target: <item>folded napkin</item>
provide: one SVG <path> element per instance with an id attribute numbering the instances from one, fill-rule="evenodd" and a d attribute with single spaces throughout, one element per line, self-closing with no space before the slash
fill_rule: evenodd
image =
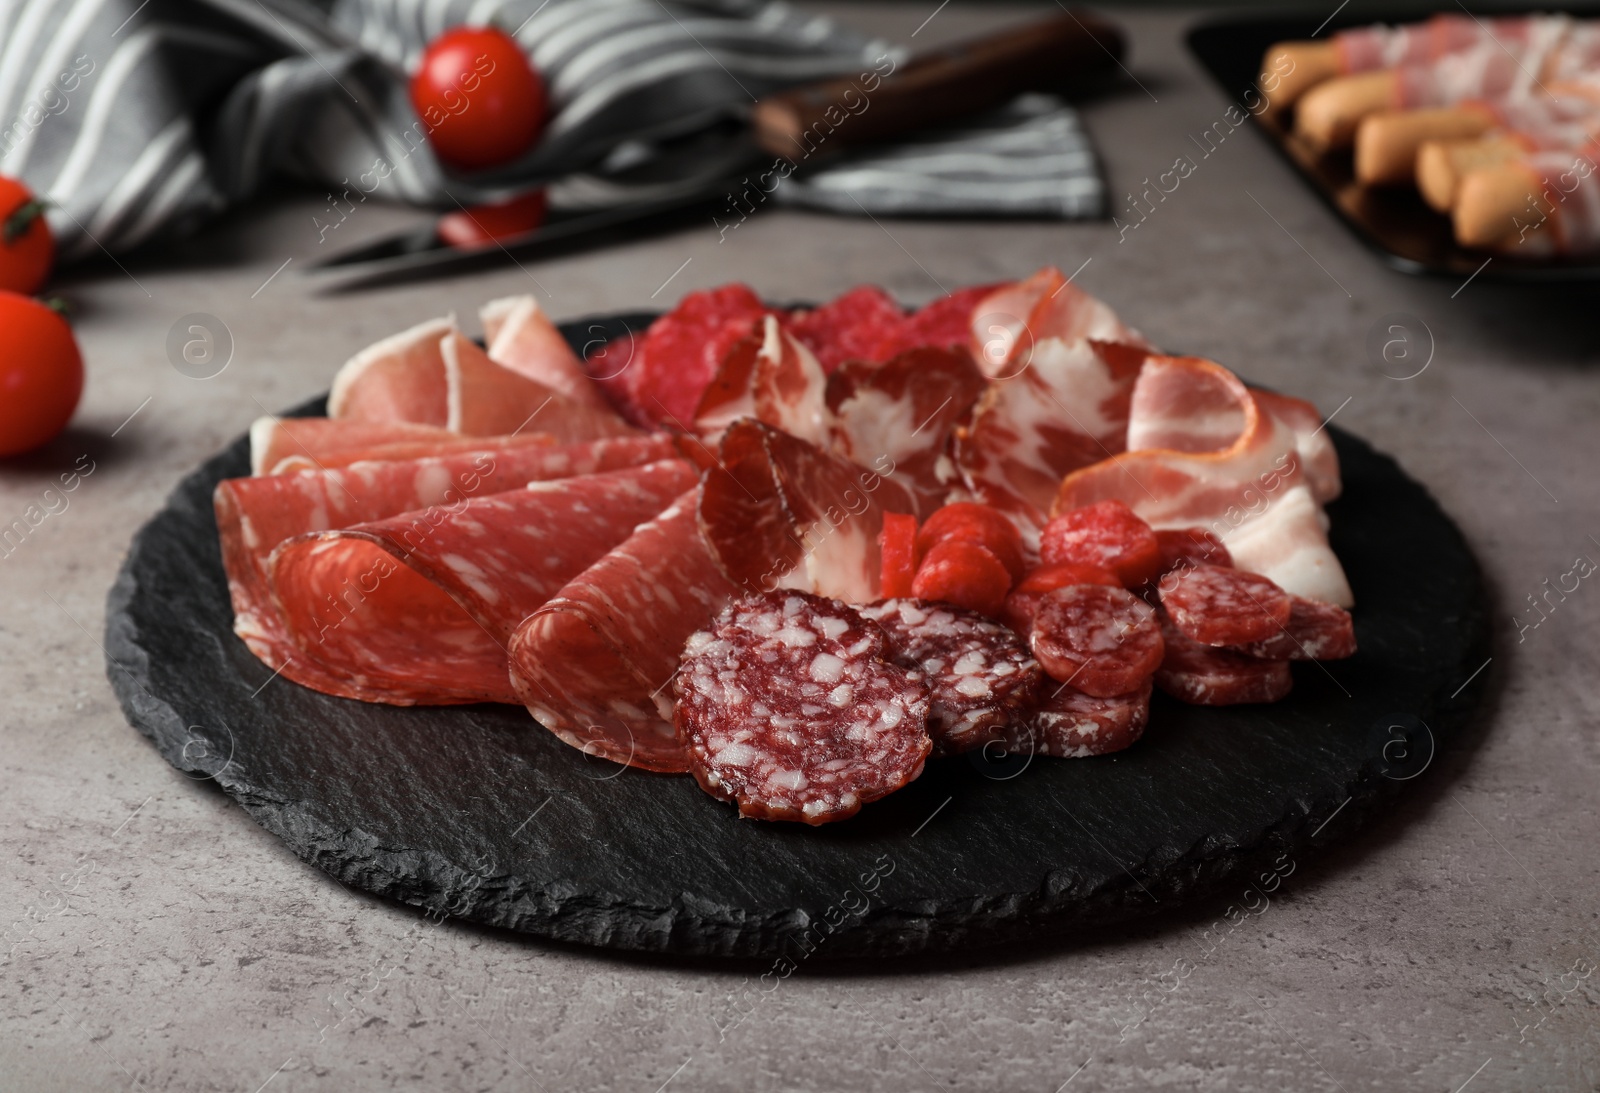
<path id="1" fill-rule="evenodd" d="M 150 239 L 179 233 L 248 198 L 276 173 L 323 187 L 445 209 L 499 199 L 542 182 L 560 180 L 552 198 L 589 204 L 633 200 L 637 187 L 606 182 L 605 163 L 631 148 L 633 162 L 729 118 L 764 94 L 800 83 L 903 64 L 905 50 L 766 0 L 328 0 L 0 0 L 0 173 L 21 178 L 47 200 L 63 258 L 127 250 Z M 1019 214 L 1067 217 L 1100 216 L 1105 200 L 1093 153 L 1070 106 L 1048 97 L 1026 95 L 1002 111 L 902 144 L 840 159 L 778 185 L 774 200 L 850 214 Z M 515 34 L 547 81 L 552 117 L 538 145 L 517 163 L 465 178 L 442 170 L 408 101 L 406 76 L 431 38 L 461 23 L 500 26 Z"/>

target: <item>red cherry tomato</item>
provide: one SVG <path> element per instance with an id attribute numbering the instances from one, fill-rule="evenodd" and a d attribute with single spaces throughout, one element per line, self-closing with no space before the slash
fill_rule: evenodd
<path id="1" fill-rule="evenodd" d="M 976 502 L 955 502 L 942 507 L 930 516 L 917 536 L 918 552 L 925 556 L 938 543 L 949 540 L 973 543 L 984 547 L 1001 560 L 1013 580 L 1020 579 L 1024 569 L 1023 543 L 1016 526 L 996 508 Z"/>
<path id="2" fill-rule="evenodd" d="M 54 237 L 43 215 L 43 206 L 25 186 L 11 179 L 0 177 L 0 289 L 27 295 L 36 294 L 43 286 L 54 263 Z"/>
<path id="3" fill-rule="evenodd" d="M 545 190 L 541 189 L 521 195 L 506 202 L 476 206 L 442 216 L 436 228 L 439 237 L 448 245 L 461 249 L 474 249 L 487 246 L 497 241 L 522 235 L 535 230 L 543 223 L 548 208 Z"/>
<path id="4" fill-rule="evenodd" d="M 913 582 L 913 593 L 917 598 L 950 603 L 993 617 L 1001 612 L 1011 581 L 1010 575 L 1001 560 L 987 548 L 975 543 L 953 539 L 936 543 L 923 558 Z"/>
<path id="5" fill-rule="evenodd" d="M 502 165 L 518 158 L 534 144 L 545 122 L 546 98 L 544 83 L 514 39 L 499 29 L 459 27 L 440 36 L 429 45 L 409 88 L 413 107 L 428 129 L 430 142 L 441 162 L 467 171 Z"/>
<path id="6" fill-rule="evenodd" d="M 81 397 L 84 377 L 82 359 L 69 325 L 61 315 L 44 304 L 26 296 L 0 290 L 0 344 L 5 345 L 0 357 L 0 456 L 9 456 L 32 450 L 51 440 L 65 428 Z"/>
<path id="7" fill-rule="evenodd" d="M 1040 554 L 1044 563 L 1071 562 L 1100 566 L 1116 573 L 1128 588 L 1135 587 L 1156 576 L 1161 569 L 1161 550 L 1155 532 L 1122 501 L 1107 500 L 1069 511 L 1050 520 L 1041 533 Z"/>
<path id="8" fill-rule="evenodd" d="M 914 516 L 886 512 L 881 535 L 881 580 L 880 595 L 886 599 L 912 596 L 913 582 L 917 568 L 916 535 L 917 523 Z"/>

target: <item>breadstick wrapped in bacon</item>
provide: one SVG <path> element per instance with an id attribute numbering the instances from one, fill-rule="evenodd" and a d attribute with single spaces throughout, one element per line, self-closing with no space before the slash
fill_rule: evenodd
<path id="1" fill-rule="evenodd" d="M 1471 170 L 1461 179 L 1452 218 L 1457 241 L 1466 246 L 1492 250 L 1502 254 L 1534 258 L 1588 254 L 1600 251 L 1600 169 L 1600 142 L 1592 142 L 1576 150 L 1556 150 L 1528 153 L 1513 161 Z"/>

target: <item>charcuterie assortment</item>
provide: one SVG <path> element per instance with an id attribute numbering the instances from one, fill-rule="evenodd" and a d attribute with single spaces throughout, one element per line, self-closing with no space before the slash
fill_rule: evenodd
<path id="1" fill-rule="evenodd" d="M 1164 353 L 1052 267 L 1015 282 L 961 289 L 909 313 L 878 288 L 860 287 L 814 309 L 775 308 L 740 284 L 694 293 L 648 327 L 578 356 L 530 297 L 485 306 L 483 348 L 446 320 L 425 322 L 356 354 L 334 377 L 326 418 L 265 418 L 251 428 L 252 476 L 222 480 L 213 498 L 238 637 L 276 674 L 329 695 L 391 705 L 514 703 L 574 749 L 648 771 L 686 774 L 747 817 L 818 824 L 841 820 L 917 778 L 928 760 L 991 747 L 1055 757 L 1103 756 L 1134 745 L 1165 700 L 1213 706 L 1278 701 L 1294 686 L 1290 662 L 1353 656 L 1352 592 L 1328 540 L 1325 505 L 1341 491 L 1339 460 L 1314 406 L 1250 386 L 1216 362 Z"/>
<path id="2" fill-rule="evenodd" d="M 1282 115 L 1292 109 L 1294 135 L 1315 153 L 1351 153 L 1356 181 L 1368 187 L 1414 186 L 1431 208 L 1450 217 L 1455 239 L 1462 246 L 1536 260 L 1600 253 L 1600 181 L 1594 177 L 1600 146 L 1600 23 L 1553 14 L 1484 17 L 1451 11 L 1414 24 L 1367 26 L 1340 31 L 1323 40 L 1281 42 L 1266 50 L 1260 84 L 1266 111 Z"/>

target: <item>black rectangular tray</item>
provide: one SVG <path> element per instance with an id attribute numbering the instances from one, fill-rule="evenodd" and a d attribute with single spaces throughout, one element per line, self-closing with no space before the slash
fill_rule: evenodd
<path id="1" fill-rule="evenodd" d="M 1429 274 L 1462 279 L 1478 274 L 1483 280 L 1536 281 L 1575 281 L 1600 279 L 1600 257 L 1541 261 L 1510 258 L 1491 254 L 1462 247 L 1455 242 L 1448 218 L 1432 210 L 1412 188 L 1373 189 L 1361 186 L 1354 181 L 1351 155 L 1347 152 L 1319 155 L 1292 134 L 1281 121 L 1256 116 L 1253 121 L 1316 193 L 1335 211 L 1357 237 L 1394 269 L 1410 274 Z M 1246 15 L 1211 19 L 1191 29 L 1186 39 L 1190 50 L 1228 95 L 1247 114 L 1245 94 L 1255 88 L 1264 52 L 1277 41 L 1325 36 L 1343 28 L 1381 22 L 1407 22 L 1429 17 L 1427 9 L 1413 9 L 1402 15 L 1390 5 L 1381 11 L 1342 9 L 1332 20 L 1318 15 Z M 1467 5 L 1474 15 L 1529 14 L 1531 9 Z M 1578 17 L 1600 17 L 1600 3 L 1565 6 L 1564 11 Z M 1254 93 L 1248 103 L 1258 103 Z"/>

